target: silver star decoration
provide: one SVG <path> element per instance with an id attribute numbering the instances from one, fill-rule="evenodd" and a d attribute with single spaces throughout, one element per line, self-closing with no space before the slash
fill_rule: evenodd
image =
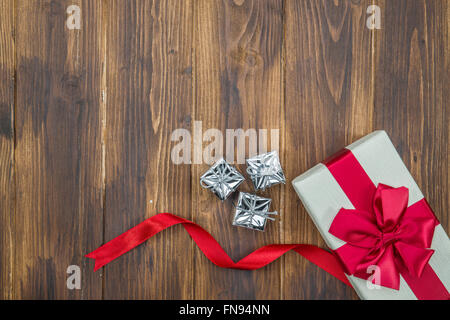
<path id="1" fill-rule="evenodd" d="M 264 231 L 267 220 L 276 220 L 273 218 L 269 215 L 277 215 L 277 212 L 269 212 L 269 208 L 271 203 L 271 199 L 267 198 L 260 197 L 249 193 L 240 192 L 237 205 L 236 210 L 235 216 L 233 221 L 233 225 L 253 229 L 253 230 Z"/>
<path id="2" fill-rule="evenodd" d="M 238 187 L 245 179 L 235 168 L 230 165 L 222 158 L 221 158 L 209 169 L 200 177 L 200 185 L 204 188 L 209 189 L 219 197 L 222 201 L 226 199 L 231 193 L 235 191 Z"/>
<path id="3" fill-rule="evenodd" d="M 278 154 L 275 150 L 271 152 L 253 157 L 246 160 L 247 164 L 247 172 L 250 176 L 254 186 L 256 190 L 265 189 L 273 185 L 281 183 L 285 184 L 286 180 L 281 166 Z"/>

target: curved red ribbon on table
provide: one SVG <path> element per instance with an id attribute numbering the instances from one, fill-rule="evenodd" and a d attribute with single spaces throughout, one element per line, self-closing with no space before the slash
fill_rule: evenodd
<path id="1" fill-rule="evenodd" d="M 393 188 L 381 184 L 377 188 L 350 150 L 345 149 L 324 163 L 355 208 L 355 210 L 341 209 L 334 219 L 329 232 L 348 243 L 335 250 L 346 268 L 346 272 L 364 279 L 368 279 L 367 266 L 374 265 L 380 267 L 381 285 L 399 290 L 400 274 L 418 299 L 450 299 L 449 293 L 428 262 L 434 251 L 429 250 L 435 228 L 439 223 L 425 199 L 419 201 L 408 207 L 408 188 Z"/>
<path id="2" fill-rule="evenodd" d="M 345 275 L 343 267 L 338 258 L 330 252 L 316 246 L 305 244 L 280 244 L 268 245 L 260 248 L 253 252 L 236 263 L 230 258 L 214 238 L 205 230 L 193 222 L 169 213 L 160 213 L 146 220 L 100 247 L 94 251 L 86 255 L 86 257 L 95 259 L 95 271 L 118 257 L 134 248 L 159 232 L 174 225 L 182 224 L 194 241 L 209 260 L 219 267 L 236 269 L 253 270 L 261 268 L 274 261 L 288 251 L 293 250 L 346 284 L 351 286 Z"/>

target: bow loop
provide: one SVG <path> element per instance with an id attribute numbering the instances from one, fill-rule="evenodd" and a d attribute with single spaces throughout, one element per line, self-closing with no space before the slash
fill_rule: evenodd
<path id="1" fill-rule="evenodd" d="M 418 277 L 422 274 L 423 270 L 434 252 L 434 250 L 430 249 L 426 249 L 413 246 L 403 242 L 399 242 L 395 244 L 395 248 L 402 260 L 404 265 L 410 274 Z"/>
<path id="2" fill-rule="evenodd" d="M 340 239 L 346 241 L 346 242 L 359 247 L 370 248 L 374 247 L 379 241 L 381 234 L 375 223 L 373 216 L 364 211 L 358 210 L 341 209 L 333 221 L 329 232 Z"/>
<path id="3" fill-rule="evenodd" d="M 341 209 L 334 219 L 330 227 L 329 232 L 338 238 L 348 243 L 336 250 L 348 272 L 364 279 L 368 278 L 367 269 L 371 266 L 377 266 L 381 274 L 381 285 L 399 290 L 400 281 L 400 271 L 405 270 L 412 275 L 420 277 L 434 251 L 429 249 L 433 235 L 436 221 L 434 217 L 423 213 L 408 210 L 408 191 L 407 187 L 394 188 L 380 183 L 373 197 L 373 211 Z"/>
<path id="4" fill-rule="evenodd" d="M 382 231 L 387 232 L 392 231 L 399 223 L 408 205 L 408 189 L 404 187 L 394 188 L 380 183 L 374 195 L 373 207 L 378 226 Z"/>

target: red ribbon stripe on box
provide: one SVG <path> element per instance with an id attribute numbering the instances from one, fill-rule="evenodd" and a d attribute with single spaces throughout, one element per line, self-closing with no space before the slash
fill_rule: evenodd
<path id="1" fill-rule="evenodd" d="M 355 210 L 341 209 L 334 219 L 329 232 L 348 243 L 334 251 L 338 254 L 346 269 L 346 273 L 351 274 L 364 279 L 368 279 L 367 266 L 374 265 L 380 267 L 381 285 L 399 290 L 400 274 L 418 299 L 424 300 L 433 299 L 450 299 L 449 293 L 428 262 L 434 250 L 429 250 L 435 227 L 440 224 L 424 198 L 408 207 L 408 189 L 404 187 L 394 188 L 380 184 L 377 188 L 351 151 L 345 148 L 324 163 L 355 208 Z"/>

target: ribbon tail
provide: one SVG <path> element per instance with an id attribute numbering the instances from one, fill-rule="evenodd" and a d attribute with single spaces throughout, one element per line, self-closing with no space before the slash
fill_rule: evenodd
<path id="1" fill-rule="evenodd" d="M 305 244 L 274 244 L 262 247 L 253 252 L 239 261 L 236 265 L 237 268 L 242 269 L 251 270 L 258 269 L 265 266 L 274 261 L 289 251 L 294 251 L 317 266 L 349 286 L 352 287 L 348 279 L 345 274 L 344 269 L 338 257 L 330 252 L 326 250 L 313 245 Z"/>
<path id="2" fill-rule="evenodd" d="M 94 252 L 88 253 L 90 254 L 85 255 L 85 257 L 94 259 L 95 260 L 94 271 L 95 272 L 102 267 L 107 264 L 114 259 L 110 259 L 107 257 L 102 257 L 100 254 L 99 256 Z"/>
<path id="3" fill-rule="evenodd" d="M 209 260 L 219 267 L 246 270 L 255 270 L 263 267 L 271 263 L 289 251 L 293 250 L 317 266 L 335 277 L 339 280 L 351 287 L 350 283 L 344 272 L 344 269 L 339 260 L 335 255 L 328 251 L 313 245 L 303 244 L 279 244 L 267 245 L 260 248 L 251 253 L 236 263 L 233 262 L 218 243 L 209 233 L 199 226 L 193 223 L 184 223 L 183 225 L 196 244 Z"/>
<path id="4" fill-rule="evenodd" d="M 349 286 L 352 286 L 345 275 L 343 267 L 336 256 L 329 252 L 316 246 L 303 244 L 277 244 L 264 246 L 256 250 L 236 263 L 233 262 L 220 245 L 208 232 L 196 224 L 190 221 L 168 213 L 161 213 L 150 218 L 105 244 L 94 251 L 86 255 L 86 257 L 95 259 L 95 263 L 94 272 L 118 257 L 139 245 L 157 233 L 171 226 L 178 224 L 182 224 L 185 229 L 200 249 L 211 262 L 220 267 L 227 268 L 249 270 L 253 270 L 261 268 L 269 264 L 287 252 L 293 250 Z"/>
<path id="5" fill-rule="evenodd" d="M 317 266 L 330 274 L 345 284 L 351 287 L 352 286 L 345 273 L 344 268 L 339 259 L 336 255 L 324 249 L 311 245 L 297 245 L 297 247 L 293 250 Z"/>
<path id="6" fill-rule="evenodd" d="M 190 222 L 190 221 L 168 213 L 162 213 L 164 214 L 159 214 L 147 219 L 136 226 L 132 228 L 88 254 L 84 257 L 95 259 L 94 272 L 115 259 L 141 244 L 151 237 L 167 228 L 180 223 Z"/>

